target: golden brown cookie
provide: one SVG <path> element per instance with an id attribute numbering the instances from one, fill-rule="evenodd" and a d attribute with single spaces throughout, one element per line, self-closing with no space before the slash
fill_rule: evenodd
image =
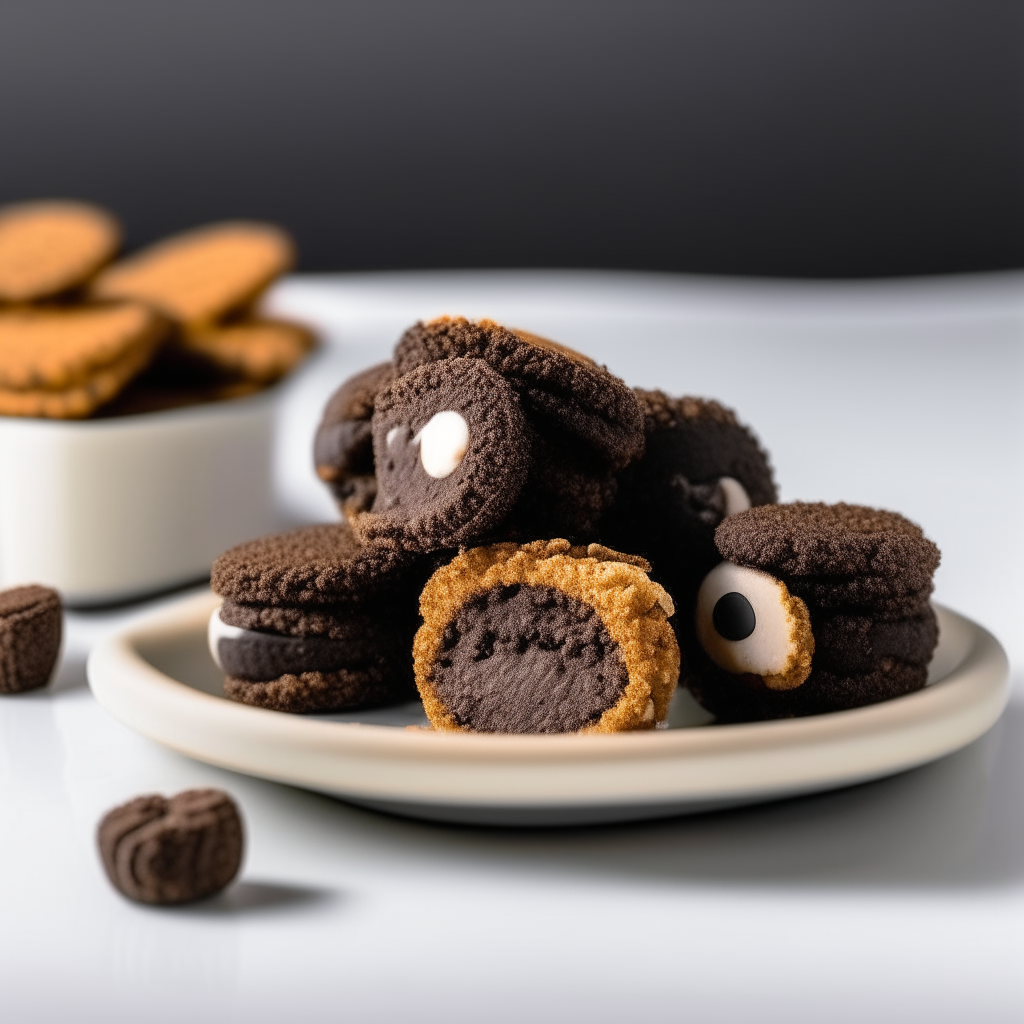
<path id="1" fill-rule="evenodd" d="M 666 591 L 647 577 L 648 564 L 638 557 L 617 553 L 601 546 L 572 547 L 563 539 L 521 545 L 501 544 L 465 551 L 431 577 L 421 596 L 420 609 L 424 622 L 416 636 L 413 649 L 417 685 L 429 720 L 438 730 L 513 733 L 617 732 L 652 728 L 665 721 L 679 675 L 680 653 L 668 619 L 675 609 Z"/>
<path id="2" fill-rule="evenodd" d="M 114 256 L 120 244 L 121 230 L 117 221 L 104 210 L 84 203 L 61 201 L 42 201 L 19 204 L 0 209 L 0 302 L 17 303 L 31 302 L 57 295 L 83 284 Z"/>
<path id="3" fill-rule="evenodd" d="M 134 299 L 150 303 L 186 326 L 199 327 L 215 323 L 231 312 L 247 306 L 277 277 L 291 267 L 294 261 L 294 246 L 287 234 L 273 225 L 254 222 L 225 222 L 204 227 L 164 240 L 107 269 L 93 283 L 92 292 L 95 297 Z"/>
<path id="4" fill-rule="evenodd" d="M 221 372 L 260 384 L 269 384 L 286 375 L 299 364 L 314 347 L 315 341 L 313 333 L 302 325 L 283 320 L 267 319 L 255 319 L 197 329 L 186 333 L 179 342 L 182 350 L 207 362 Z"/>
<path id="5" fill-rule="evenodd" d="M 148 364 L 167 329 L 166 320 L 149 308 L 132 302 L 86 307 L 15 309 L 0 312 L 0 415 L 39 416 L 54 418 L 78 418 L 90 415 L 97 407 L 113 398 L 128 382 Z"/>

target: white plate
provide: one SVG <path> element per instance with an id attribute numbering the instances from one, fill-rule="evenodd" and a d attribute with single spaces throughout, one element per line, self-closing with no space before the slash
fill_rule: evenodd
<path id="1" fill-rule="evenodd" d="M 566 825 L 657 817 L 765 801 L 850 785 L 911 769 L 957 750 L 983 734 L 998 719 L 1008 697 L 1008 662 L 1001 645 L 985 628 L 939 606 L 940 639 L 930 674 L 930 685 L 917 693 L 873 706 L 823 716 L 740 725 L 699 727 L 706 718 L 683 691 L 676 696 L 668 731 L 588 736 L 513 736 L 437 733 L 410 727 L 425 722 L 419 702 L 399 708 L 323 716 L 295 716 L 241 705 L 220 697 L 223 678 L 206 651 L 206 622 L 220 600 L 210 593 L 188 597 L 135 624 L 97 646 L 88 660 L 88 681 L 98 702 L 130 728 L 172 749 L 211 764 L 341 797 L 352 802 L 407 815 L 449 821 L 510 825 Z"/>

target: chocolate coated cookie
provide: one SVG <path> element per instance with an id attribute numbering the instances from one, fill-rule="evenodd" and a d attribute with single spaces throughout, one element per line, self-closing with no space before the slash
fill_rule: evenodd
<path id="1" fill-rule="evenodd" d="M 0 694 L 20 693 L 45 686 L 51 677 L 60 648 L 62 633 L 62 606 L 59 594 L 53 589 L 38 585 L 28 585 L 0 591 Z"/>
<path id="2" fill-rule="evenodd" d="M 150 904 L 173 905 L 201 900 L 220 892 L 235 878 L 241 864 L 243 849 L 243 826 L 237 808 L 229 795 L 217 789 L 196 789 L 182 792 L 169 799 L 156 794 L 139 797 L 110 811 L 100 822 L 97 838 L 102 861 L 108 877 L 116 889 L 131 900 Z"/>
<path id="3" fill-rule="evenodd" d="M 674 609 L 666 592 L 647 577 L 644 560 L 595 545 L 573 548 L 563 539 L 522 545 L 502 544 L 466 551 L 433 575 L 420 599 L 423 622 L 414 643 L 416 682 L 428 716 L 436 730 L 502 733 L 614 732 L 652 728 L 665 720 L 679 673 L 679 650 L 667 619 Z"/>
<path id="4" fill-rule="evenodd" d="M 700 702 L 722 720 L 744 720 L 824 713 L 895 697 L 923 687 L 938 635 L 935 615 L 927 601 L 940 552 L 917 526 L 897 514 L 859 506 L 794 503 L 756 507 L 725 520 L 716 531 L 717 547 L 725 559 L 702 582 L 696 603 L 694 656 L 685 682 Z M 857 591 L 850 584 L 857 579 L 871 579 L 871 591 Z"/>
<path id="5" fill-rule="evenodd" d="M 331 397 L 325 407 L 314 441 L 314 461 L 317 474 L 329 487 L 343 514 L 350 519 L 360 512 L 369 511 L 377 492 L 371 422 L 378 392 L 395 378 L 395 370 L 391 361 L 370 367 L 346 380 Z"/>
<path id="6" fill-rule="evenodd" d="M 633 393 L 620 379 L 579 352 L 527 332 L 508 329 L 490 320 L 473 322 L 460 317 L 443 317 L 410 327 L 395 346 L 394 359 L 398 374 L 405 374 L 428 363 L 455 358 L 482 359 L 515 387 L 521 398 L 523 411 L 542 433 L 567 434 L 586 446 L 612 470 L 622 469 L 643 451 L 643 414 Z"/>

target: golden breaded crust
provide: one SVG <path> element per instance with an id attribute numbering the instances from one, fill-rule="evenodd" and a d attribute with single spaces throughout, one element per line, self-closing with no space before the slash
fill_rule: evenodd
<path id="1" fill-rule="evenodd" d="M 648 564 L 638 556 L 624 555 L 595 544 L 575 548 L 562 539 L 520 545 L 505 543 L 465 551 L 433 575 L 421 594 L 420 611 L 425 622 L 416 635 L 413 648 L 416 681 L 428 717 L 437 730 L 467 731 L 453 718 L 433 686 L 434 665 L 444 645 L 445 631 L 467 601 L 494 588 L 522 585 L 557 590 L 594 609 L 620 651 L 629 679 L 619 701 L 603 713 L 598 721 L 580 731 L 606 733 L 651 728 L 666 718 L 680 670 L 679 648 L 667 619 L 675 610 L 667 591 L 647 577 Z"/>

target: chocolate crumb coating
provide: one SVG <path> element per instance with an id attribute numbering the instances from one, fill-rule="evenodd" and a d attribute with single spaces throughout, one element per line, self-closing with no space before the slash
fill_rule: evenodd
<path id="1" fill-rule="evenodd" d="M 860 506 L 794 503 L 756 507 L 724 520 L 715 533 L 719 551 L 727 560 L 708 579 L 731 565 L 737 587 L 737 594 L 757 605 L 755 592 L 774 585 L 786 588 L 808 612 L 813 639 L 813 657 L 808 675 L 795 688 L 772 690 L 769 677 L 727 668 L 711 648 L 688 644 L 689 671 L 684 682 L 701 704 L 724 722 L 816 714 L 861 706 L 903 695 L 925 686 L 929 664 L 938 640 L 937 620 L 928 600 L 940 552 L 916 525 L 895 513 Z M 727 639 L 737 651 L 760 628 L 771 631 L 771 617 L 759 615 L 757 626 Z M 763 650 L 774 639 L 770 631 L 759 640 Z M 700 633 L 702 609 L 698 603 L 696 632 Z"/>
<path id="2" fill-rule="evenodd" d="M 43 687 L 47 684 L 52 674 L 60 648 L 62 633 L 62 608 L 60 596 L 55 590 L 39 585 L 28 585 L 0 591 L 0 694 L 19 693 Z"/>
<path id="3" fill-rule="evenodd" d="M 362 544 L 346 523 L 315 525 L 246 542 L 228 550 L 213 562 L 211 584 L 216 593 L 237 603 L 275 606 L 358 605 L 405 588 L 423 561 L 392 543 Z"/>
<path id="4" fill-rule="evenodd" d="M 428 363 L 455 358 L 482 359 L 514 386 L 520 395 L 524 412 L 544 432 L 567 433 L 589 447 L 614 471 L 625 467 L 643 452 L 643 413 L 632 391 L 617 377 L 582 354 L 557 343 L 523 331 L 511 330 L 491 320 L 473 322 L 461 317 L 441 317 L 426 323 L 420 322 L 408 329 L 396 345 L 394 359 L 398 374 L 405 374 Z"/>
<path id="5" fill-rule="evenodd" d="M 284 674 L 271 681 L 254 681 L 231 676 L 226 677 L 224 691 L 226 696 L 239 702 L 276 711 L 301 714 L 334 712 L 384 706 L 413 699 L 416 691 L 411 684 L 411 672 L 390 660 L 382 664 L 373 664 L 359 668 L 344 668 L 331 671 L 310 671 Z"/>
<path id="6" fill-rule="evenodd" d="M 613 732 L 652 728 L 665 719 L 679 673 L 679 650 L 667 618 L 674 610 L 666 592 L 647 577 L 647 562 L 597 545 L 573 548 L 565 539 L 518 545 L 506 543 L 465 551 L 431 577 L 421 596 L 420 608 L 424 623 L 414 639 L 416 683 L 432 726 L 440 730 L 509 733 Z"/>
<path id="7" fill-rule="evenodd" d="M 379 488 L 372 512 L 356 516 L 353 526 L 366 542 L 387 542 L 412 551 L 429 552 L 471 543 L 492 533 L 502 524 L 519 497 L 531 465 L 533 436 L 522 414 L 518 397 L 507 381 L 480 359 L 450 359 L 425 365 L 397 379 L 378 394 L 373 419 L 374 454 Z M 465 429 L 465 440 L 448 465 L 432 474 L 427 468 L 427 427 L 445 417 L 451 417 Z"/>
<path id="8" fill-rule="evenodd" d="M 317 474 L 329 487 L 343 514 L 348 518 L 371 508 L 377 489 L 375 473 L 371 422 L 377 393 L 395 378 L 395 370 L 392 362 L 385 362 L 358 373 L 344 382 L 331 397 L 325 407 L 314 441 L 314 460 Z"/>
<path id="9" fill-rule="evenodd" d="M 217 789 L 193 789 L 168 798 L 156 794 L 138 797 L 108 812 L 99 824 L 97 837 L 102 863 L 113 886 L 125 896 L 138 902 L 163 905 L 187 903 L 207 898 L 223 890 L 237 876 L 243 853 L 243 825 L 237 808 L 229 795 Z"/>
<path id="10" fill-rule="evenodd" d="M 817 578 L 831 580 L 860 576 L 874 577 L 892 593 L 920 592 L 929 587 L 940 558 L 938 547 L 924 536 L 920 527 L 896 513 L 853 504 L 796 503 L 762 506 L 725 520 L 716 531 L 716 544 L 725 559 L 786 576 Z"/>
<path id="11" fill-rule="evenodd" d="M 674 398 L 658 390 L 634 389 L 645 415 L 646 448 L 642 457 L 619 475 L 617 500 L 602 533 L 607 542 L 624 550 L 638 551 L 650 559 L 657 575 L 680 605 L 687 605 L 705 573 L 720 559 L 715 547 L 715 529 L 726 515 L 725 499 L 719 481 L 727 476 L 741 484 L 753 506 L 777 501 L 777 491 L 768 457 L 751 431 L 739 422 L 733 411 L 711 400 L 687 396 Z"/>

